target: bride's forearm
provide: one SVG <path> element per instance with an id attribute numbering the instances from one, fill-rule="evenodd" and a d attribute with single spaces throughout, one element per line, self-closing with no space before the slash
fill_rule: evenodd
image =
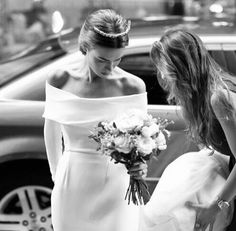
<path id="1" fill-rule="evenodd" d="M 60 126 L 56 122 L 49 120 L 46 119 L 45 121 L 44 130 L 44 137 L 46 149 L 46 152 L 48 160 L 51 173 L 53 181 L 54 181 L 54 178 L 58 162 L 62 154 L 62 139 Z"/>

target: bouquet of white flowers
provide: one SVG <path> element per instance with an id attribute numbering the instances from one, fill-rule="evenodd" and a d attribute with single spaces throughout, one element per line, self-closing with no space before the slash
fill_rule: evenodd
<path id="1" fill-rule="evenodd" d="M 128 169 L 133 166 L 136 162 L 144 162 L 150 159 L 154 155 L 158 155 L 162 149 L 163 150 L 167 148 L 166 141 L 166 134 L 168 137 L 168 132 L 165 128 L 170 123 L 168 120 L 159 118 L 153 118 L 150 114 L 144 113 L 138 110 L 133 110 L 127 113 L 126 113 L 112 121 L 100 121 L 92 133 L 89 137 L 96 141 L 98 144 L 98 149 L 104 154 L 109 156 L 117 163 L 123 163 L 126 167 Z M 148 199 L 150 196 L 147 185 L 144 179 L 137 179 L 131 176 L 130 179 L 130 183 L 125 196 L 126 200 L 128 197 L 128 204 L 132 198 L 133 204 L 143 204 L 144 198 Z"/>

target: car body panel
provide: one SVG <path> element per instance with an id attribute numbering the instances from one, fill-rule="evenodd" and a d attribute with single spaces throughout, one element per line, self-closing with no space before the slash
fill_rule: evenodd
<path id="1" fill-rule="evenodd" d="M 0 140 L 0 148 L 1 146 L 0 153 L 0 164 L 4 163 L 5 162 L 18 160 L 27 159 L 42 159 L 46 160 L 47 159 L 45 153 L 46 151 L 43 137 L 41 136 L 26 136 L 22 135 L 20 136 L 12 137 L 8 137 L 4 139 Z"/>
<path id="2" fill-rule="evenodd" d="M 8 100 L 0 99 L 0 106 L 1 110 L 0 117 L 0 126 L 32 126 L 30 127 L 39 126 L 43 126 L 43 119 L 41 115 L 42 115 L 44 107 L 44 102 L 38 101 L 34 101 L 12 100 Z"/>

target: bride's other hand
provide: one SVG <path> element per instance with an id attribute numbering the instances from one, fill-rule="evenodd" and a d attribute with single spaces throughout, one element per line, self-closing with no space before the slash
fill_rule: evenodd
<path id="1" fill-rule="evenodd" d="M 136 162 L 133 166 L 128 169 L 128 174 L 136 179 L 142 179 L 146 177 L 147 176 L 148 168 L 147 164 L 142 162 Z"/>
<path id="2" fill-rule="evenodd" d="M 220 209 L 217 204 L 218 203 L 214 202 L 208 205 L 204 204 L 196 204 L 188 201 L 187 203 L 186 201 L 186 206 L 191 209 L 194 209 L 196 212 L 196 218 L 194 227 L 194 231 L 205 231 L 209 226 L 209 231 L 212 231 L 216 216 L 220 211 Z"/>

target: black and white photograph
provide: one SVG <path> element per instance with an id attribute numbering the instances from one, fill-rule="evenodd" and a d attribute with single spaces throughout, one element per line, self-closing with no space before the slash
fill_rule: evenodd
<path id="1" fill-rule="evenodd" d="M 236 0 L 0 0 L 0 231 L 236 231 L 236 4 Z"/>

